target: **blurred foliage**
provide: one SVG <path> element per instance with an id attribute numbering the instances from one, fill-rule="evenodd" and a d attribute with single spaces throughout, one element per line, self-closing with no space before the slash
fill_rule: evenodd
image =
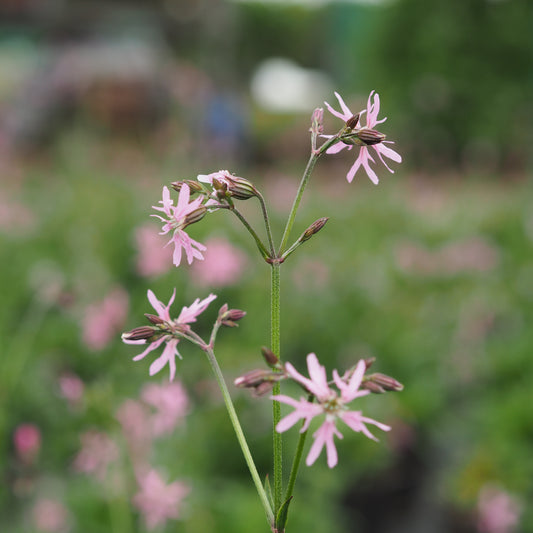
<path id="1" fill-rule="evenodd" d="M 342 155 L 319 162 L 294 230 L 295 237 L 318 217 L 331 216 L 327 226 L 287 260 L 282 271 L 282 356 L 304 371 L 306 354 L 314 350 L 329 370 L 349 368 L 359 357 L 376 357 L 375 370 L 394 376 L 406 385 L 402 393 L 360 399 L 363 412 L 394 427 L 378 445 L 346 430 L 338 443 L 340 466 L 330 472 L 322 456 L 312 468 L 302 468 L 289 520 L 289 530 L 314 532 L 333 531 L 474 531 L 480 489 L 494 482 L 522 502 L 521 533 L 533 532 L 533 512 L 527 505 L 533 496 L 531 407 L 533 291 L 531 188 L 526 182 L 494 180 L 528 168 L 531 114 L 531 49 L 527 0 L 432 2 L 430 10 L 422 0 L 401 0 L 380 7 L 338 4 L 313 10 L 283 6 L 197 3 L 217 8 L 212 17 L 166 20 L 166 31 L 180 56 L 207 69 L 205 86 L 201 70 L 183 68 L 203 80 L 186 88 L 179 105 L 168 109 L 170 120 L 151 132 L 133 130 L 118 139 L 108 127 L 91 120 L 90 106 L 59 130 L 50 150 L 28 154 L 27 159 L 3 162 L 0 202 L 0 350 L 3 368 L 0 374 L 0 531 L 24 533 L 33 529 L 29 512 L 42 495 L 64 502 L 70 514 L 71 531 L 139 532 L 146 530 L 130 501 L 137 488 L 116 413 L 125 400 L 137 398 L 145 382 L 165 382 L 167 374 L 148 378 L 149 358 L 133 364 L 136 347 L 123 345 L 117 336 L 102 350 L 92 350 L 82 342 L 82 321 L 88 306 L 103 299 L 115 286 L 126 288 L 130 299 L 125 330 L 143 323 L 149 288 L 164 302 L 177 287 L 174 311 L 214 291 L 219 297 L 198 322 L 199 333 L 206 334 L 220 304 L 248 311 L 238 329 L 220 331 L 216 353 L 229 383 L 243 372 L 262 365 L 259 348 L 269 342 L 269 270 L 238 223 L 225 213 L 214 213 L 189 229 L 196 240 L 223 235 L 246 253 L 250 263 L 237 284 L 220 289 L 196 284 L 187 265 L 147 279 L 137 272 L 134 229 L 147 221 L 164 183 L 217 169 L 225 148 L 214 150 L 197 123 L 205 103 L 198 95 L 207 87 L 241 88 L 259 61 L 277 54 L 329 73 L 342 91 L 365 96 L 374 87 L 382 97 L 388 132 L 407 162 L 375 188 L 361 175 L 349 186 L 343 178 L 351 159 Z M 266 530 L 263 513 L 202 354 L 184 342 L 178 372 L 193 405 L 184 425 L 158 442 L 151 459 L 170 481 L 182 478 L 192 485 L 181 522 L 169 522 L 163 531 L 235 533 Z M 307 152 L 307 117 L 274 117 L 252 108 L 249 154 L 232 171 L 258 182 L 271 206 L 273 223 L 279 234 Z M 120 486 L 103 484 L 74 471 L 72 464 L 80 446 L 80 435 L 89 429 L 104 431 L 121 444 L 121 457 L 115 466 Z M 261 474 L 270 471 L 270 402 L 230 387 Z M 42 431 L 42 449 L 34 465 L 21 464 L 13 444 L 13 433 L 21 423 L 34 423 Z M 64 372 L 76 373 L 86 384 L 82 407 L 73 410 L 58 391 L 58 377 Z M 258 206 L 249 200 L 242 209 L 259 225 Z M 296 444 L 297 430 L 286 433 L 286 458 Z M 415 178 L 407 169 L 425 169 L 445 177 L 440 182 L 423 172 Z"/>
<path id="2" fill-rule="evenodd" d="M 366 531 L 373 523 L 376 531 L 387 531 L 387 520 L 402 521 L 406 528 L 420 518 L 420 502 L 430 501 L 445 529 L 456 514 L 472 524 L 479 489 L 494 481 L 526 502 L 532 496 L 531 407 L 529 388 L 533 372 L 530 358 L 533 287 L 531 192 L 525 185 L 506 186 L 476 181 L 440 183 L 387 176 L 377 189 L 362 176 L 349 186 L 343 178 L 345 158 L 329 158 L 319 164 L 295 228 L 295 236 L 320 216 L 332 216 L 326 227 L 289 259 L 282 269 L 282 334 L 284 357 L 303 370 L 307 353 L 315 351 L 329 370 L 346 368 L 360 357 L 376 356 L 375 370 L 395 376 L 407 386 L 402 393 L 364 398 L 360 404 L 368 415 L 392 424 L 394 429 L 377 444 L 347 431 L 338 445 L 341 466 L 330 472 L 322 456 L 315 466 L 303 469 L 288 525 L 294 530 Z M 99 352 L 87 349 L 80 336 L 83 310 L 119 284 L 130 293 L 130 312 L 125 329 L 143 323 L 142 313 L 151 311 L 145 295 L 149 287 L 165 302 L 175 285 L 178 295 L 174 311 L 213 290 L 190 283 L 188 266 L 148 280 L 136 274 L 133 229 L 146 221 L 164 183 L 172 179 L 172 152 L 159 151 L 159 167 L 153 166 L 148 145 L 143 163 L 130 164 L 131 146 L 110 143 L 96 146 L 85 137 L 70 134 L 59 141 L 47 164 L 28 165 L 17 184 L 7 189 L 28 209 L 33 221 L 26 229 L 3 229 L 0 235 L 3 304 L 1 308 L 1 460 L 4 483 L 1 498 L 3 532 L 28 531 L 24 515 L 38 494 L 56 495 L 69 507 L 73 530 L 144 531 L 129 502 L 136 489 L 127 459 L 122 461 L 122 491 L 100 490 L 98 482 L 73 471 L 72 462 L 79 449 L 79 434 L 93 427 L 119 437 L 115 412 L 124 399 L 137 397 L 143 383 L 165 381 L 166 375 L 148 378 L 148 361 L 131 363 L 136 347 L 122 345 L 118 338 Z M 184 344 L 177 371 L 194 405 L 185 425 L 158 443 L 152 462 L 172 479 L 187 479 L 193 487 L 182 522 L 169 522 L 164 531 L 245 531 L 265 529 L 263 515 L 202 354 Z M 201 241 L 211 234 L 224 235 L 248 253 L 251 265 L 237 285 L 218 290 L 219 298 L 199 320 L 199 332 L 206 334 L 220 304 L 227 302 L 248 312 L 239 329 L 220 332 L 217 353 L 229 382 L 245 370 L 263 366 L 258 347 L 268 343 L 269 270 L 256 256 L 255 247 L 228 213 L 214 213 L 189 229 Z M 262 474 L 270 469 L 269 400 L 255 398 L 231 388 Z M 18 462 L 11 441 L 14 429 L 25 421 L 39 426 L 44 440 L 39 460 L 28 473 Z M 292 183 L 272 177 L 263 182 L 276 228 L 281 226 L 285 212 L 279 205 L 296 183 L 299 171 L 291 160 L 277 167 L 281 175 L 291 175 Z M 66 369 L 80 376 L 86 385 L 83 410 L 72 411 L 58 393 L 57 376 Z M 61 298 L 49 302 L 42 294 L 55 279 L 61 282 Z M 533 531 L 533 518 L 526 507 L 521 532 Z M 258 223 L 257 207 L 249 200 L 242 208 Z M 297 439 L 296 430 L 287 435 L 287 458 Z M 30 485 L 21 492 L 21 477 Z M 390 508 L 386 516 L 380 510 L 385 503 Z"/>

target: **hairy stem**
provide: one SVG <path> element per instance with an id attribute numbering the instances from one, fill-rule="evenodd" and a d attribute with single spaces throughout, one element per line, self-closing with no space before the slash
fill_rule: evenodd
<path id="1" fill-rule="evenodd" d="M 283 476 L 282 463 L 282 436 L 275 429 L 281 418 L 281 410 L 279 402 L 273 402 L 273 476 L 274 486 L 273 491 L 275 511 L 277 513 L 282 503 L 283 485 L 282 474 Z M 271 349 L 278 358 L 280 358 L 280 263 L 273 263 L 271 271 Z M 274 385 L 272 393 L 274 395 L 280 394 L 280 386 L 279 382 Z"/>

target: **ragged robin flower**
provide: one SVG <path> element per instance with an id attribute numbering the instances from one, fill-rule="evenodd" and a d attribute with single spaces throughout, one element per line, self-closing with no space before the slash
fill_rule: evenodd
<path id="1" fill-rule="evenodd" d="M 158 348 L 165 343 L 163 353 L 150 365 L 149 372 L 150 376 L 156 374 L 168 363 L 170 370 L 170 381 L 174 379 L 176 370 L 175 357 L 181 358 L 177 346 L 182 336 L 190 331 L 189 324 L 196 321 L 197 316 L 201 314 L 216 297 L 213 293 L 203 300 L 196 299 L 190 307 L 184 306 L 177 319 L 171 319 L 169 309 L 175 299 L 175 288 L 168 304 L 166 305 L 159 301 L 151 290 L 148 290 L 148 299 L 158 315 L 146 315 L 153 326 L 142 326 L 122 334 L 122 340 L 128 344 L 150 344 L 141 354 L 134 357 L 134 361 L 141 360 L 149 353 Z"/>
<path id="2" fill-rule="evenodd" d="M 325 101 L 326 108 L 335 116 L 345 121 L 347 131 L 345 135 L 341 136 L 341 141 L 333 145 L 326 152 L 330 154 L 337 153 L 345 148 L 351 149 L 355 146 L 360 148 L 359 155 L 347 174 L 348 183 L 352 181 L 358 169 L 362 166 L 373 183 L 378 184 L 379 180 L 377 175 L 371 167 L 369 162 L 376 163 L 369 150 L 370 146 L 377 154 L 380 160 L 390 172 L 394 172 L 387 164 L 383 158 L 385 157 L 399 163 L 403 160 L 400 155 L 385 145 L 393 142 L 385 140 L 386 136 L 373 128 L 379 124 L 383 123 L 386 119 L 377 120 L 380 109 L 380 101 L 378 93 L 372 91 L 368 98 L 367 109 L 357 114 L 352 113 L 339 94 L 334 92 L 341 107 L 342 112 L 337 111 Z M 362 126 L 360 118 L 366 111 L 366 126 Z M 330 134 L 322 136 L 326 138 L 331 138 Z"/>
<path id="3" fill-rule="evenodd" d="M 184 230 L 189 225 L 200 220 L 206 213 L 207 209 L 202 203 L 204 197 L 199 197 L 189 203 L 190 195 L 190 187 L 185 183 L 181 188 L 179 194 L 178 202 L 176 206 L 173 205 L 173 201 L 170 197 L 169 189 L 165 186 L 163 189 L 162 200 L 159 202 L 163 207 L 153 206 L 155 210 L 160 211 L 166 215 L 166 218 L 159 215 L 151 215 L 158 218 L 164 223 L 161 234 L 165 235 L 172 232 L 172 236 L 168 244 L 174 243 L 173 262 L 175 266 L 179 266 L 181 261 L 182 253 L 182 247 L 185 251 L 188 263 L 191 264 L 194 258 L 203 260 L 203 256 L 201 252 L 206 250 L 205 246 L 191 238 Z"/>
<path id="4" fill-rule="evenodd" d="M 308 467 L 316 461 L 325 445 L 327 454 L 327 463 L 330 468 L 334 467 L 338 461 L 337 452 L 334 441 L 334 436 L 344 438 L 335 425 L 337 421 L 341 420 L 354 431 L 362 433 L 369 438 L 377 440 L 367 428 L 365 424 L 372 424 L 385 431 L 389 431 L 391 427 L 364 416 L 361 411 L 352 411 L 347 409 L 347 404 L 357 398 L 370 394 L 369 390 L 359 390 L 366 368 L 364 360 L 360 360 L 348 382 L 344 381 L 334 369 L 333 374 L 333 380 L 338 390 L 331 389 L 327 380 L 325 368 L 320 364 L 315 353 L 310 353 L 307 357 L 307 364 L 310 378 L 303 377 L 289 362 L 285 366 L 288 376 L 302 385 L 309 393 L 313 395 L 316 402 L 311 402 L 301 396 L 299 401 L 285 395 L 276 395 L 271 398 L 296 408 L 293 412 L 286 416 L 277 424 L 276 429 L 279 433 L 286 431 L 301 419 L 305 421 L 301 429 L 301 433 L 307 430 L 312 419 L 317 416 L 324 415 L 324 422 L 313 435 L 314 440 L 306 460 Z"/>

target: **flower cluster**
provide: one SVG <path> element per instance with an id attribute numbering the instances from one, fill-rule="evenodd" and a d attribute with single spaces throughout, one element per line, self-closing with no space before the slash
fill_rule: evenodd
<path id="1" fill-rule="evenodd" d="M 319 364 L 318 358 L 313 352 L 307 355 L 307 364 L 310 378 L 306 378 L 301 374 L 288 362 L 285 366 L 286 372 L 290 378 L 302 385 L 313 396 L 317 404 L 302 397 L 298 401 L 286 395 L 276 395 L 271 398 L 296 408 L 293 412 L 286 416 L 277 424 L 276 429 L 280 433 L 286 431 L 302 419 L 305 420 L 300 432 L 305 432 L 308 428 L 312 419 L 324 414 L 324 421 L 313 435 L 314 441 L 306 460 L 308 467 L 316 461 L 325 445 L 327 454 L 327 462 L 330 469 L 338 463 L 337 452 L 333 437 L 344 438 L 336 427 L 337 420 L 341 420 L 354 431 L 362 433 L 369 438 L 377 440 L 365 425 L 372 424 L 385 431 L 389 431 L 391 427 L 364 416 L 361 411 L 349 411 L 346 405 L 355 399 L 369 394 L 370 390 L 360 390 L 366 368 L 365 360 L 360 360 L 355 369 L 347 379 L 341 378 L 336 370 L 333 371 L 333 381 L 339 391 L 330 387 L 327 378 L 325 368 Z"/>
<path id="2" fill-rule="evenodd" d="M 349 150 L 355 145 L 360 147 L 359 155 L 347 174 L 347 180 L 351 183 L 358 169 L 363 166 L 368 176 L 374 184 L 378 184 L 379 180 L 375 172 L 370 166 L 370 162 L 376 163 L 369 150 L 371 146 L 390 173 L 394 172 L 386 163 L 383 156 L 400 163 L 402 159 L 398 153 L 385 145 L 385 143 L 392 143 L 392 141 L 385 141 L 385 135 L 373 129 L 377 125 L 385 122 L 386 118 L 378 120 L 378 116 L 380 109 L 380 100 L 378 94 L 372 91 L 368 98 L 366 110 L 354 115 L 347 106 L 341 96 L 334 92 L 343 112 L 336 111 L 329 103 L 324 102 L 328 110 L 335 116 L 346 122 L 346 133 L 341 136 L 341 141 L 329 148 L 326 152 L 331 154 L 339 152 L 345 148 Z M 360 118 L 366 111 L 366 126 L 360 125 Z M 331 135 L 322 135 L 322 137 L 331 138 Z"/>
<path id="3" fill-rule="evenodd" d="M 216 297 L 213 293 L 203 300 L 196 299 L 190 307 L 183 307 L 177 319 L 171 319 L 169 309 L 175 299 L 175 288 L 167 306 L 160 302 L 152 291 L 148 289 L 148 299 L 158 315 L 146 315 L 153 326 L 142 326 L 122 334 L 123 341 L 128 344 L 150 344 L 144 351 L 133 358 L 134 361 L 141 360 L 149 353 L 158 348 L 164 343 L 166 344 L 162 354 L 150 365 L 149 374 L 153 375 L 158 372 L 168 363 L 170 370 L 170 380 L 174 379 L 176 370 L 175 357 L 182 358 L 177 349 L 180 338 L 190 332 L 189 324 L 196 321 L 197 316 L 201 314 Z"/>

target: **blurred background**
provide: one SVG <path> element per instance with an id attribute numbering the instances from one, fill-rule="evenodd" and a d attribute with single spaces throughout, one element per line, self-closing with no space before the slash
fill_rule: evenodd
<path id="1" fill-rule="evenodd" d="M 338 445 L 340 465 L 330 472 L 322 455 L 312 468 L 302 467 L 288 525 L 288 531 L 386 533 L 533 532 L 533 397 L 533 220 L 531 180 L 533 20 L 530 0 L 251 1 L 193 0 L 110 1 L 0 0 L 0 532 L 109 532 L 116 533 L 155 531 L 198 533 L 267 531 L 264 516 L 203 353 L 181 342 L 177 381 L 170 387 L 166 370 L 149 379 L 149 361 L 131 362 L 140 349 L 120 343 L 120 332 L 144 324 L 149 288 L 166 304 L 176 286 L 174 312 L 213 291 L 219 297 L 198 321 L 198 332 L 207 335 L 222 303 L 248 311 L 238 329 L 220 331 L 217 352 L 228 381 L 262 364 L 259 347 L 269 343 L 269 269 L 259 258 L 253 243 L 229 213 L 216 212 L 190 228 L 191 236 L 209 246 L 205 262 L 174 268 L 150 208 L 160 200 L 162 185 L 225 168 L 252 181 L 265 193 L 278 239 L 308 155 L 310 114 L 324 99 L 338 108 L 333 92 L 338 90 L 353 111 L 364 109 L 370 90 L 378 90 L 387 121 L 381 128 L 404 158 L 392 174 L 378 164 L 378 188 L 360 171 L 351 185 L 344 178 L 353 161 L 352 151 L 324 158 L 318 163 L 294 229 L 295 237 L 318 217 L 331 216 L 327 226 L 288 260 L 282 270 L 282 356 L 304 371 L 306 354 L 314 350 L 328 370 L 348 368 L 361 357 L 376 357 L 373 370 L 394 376 L 406 386 L 404 392 L 363 398 L 364 413 L 394 427 L 378 444 L 346 429 Z M 270 402 L 230 387 L 261 474 L 270 472 Z M 298 435 L 295 429 L 286 434 L 287 466 Z M 253 199 L 242 206 L 252 221 L 261 222 Z M 328 115 L 326 132 L 337 132 L 339 121 Z"/>

